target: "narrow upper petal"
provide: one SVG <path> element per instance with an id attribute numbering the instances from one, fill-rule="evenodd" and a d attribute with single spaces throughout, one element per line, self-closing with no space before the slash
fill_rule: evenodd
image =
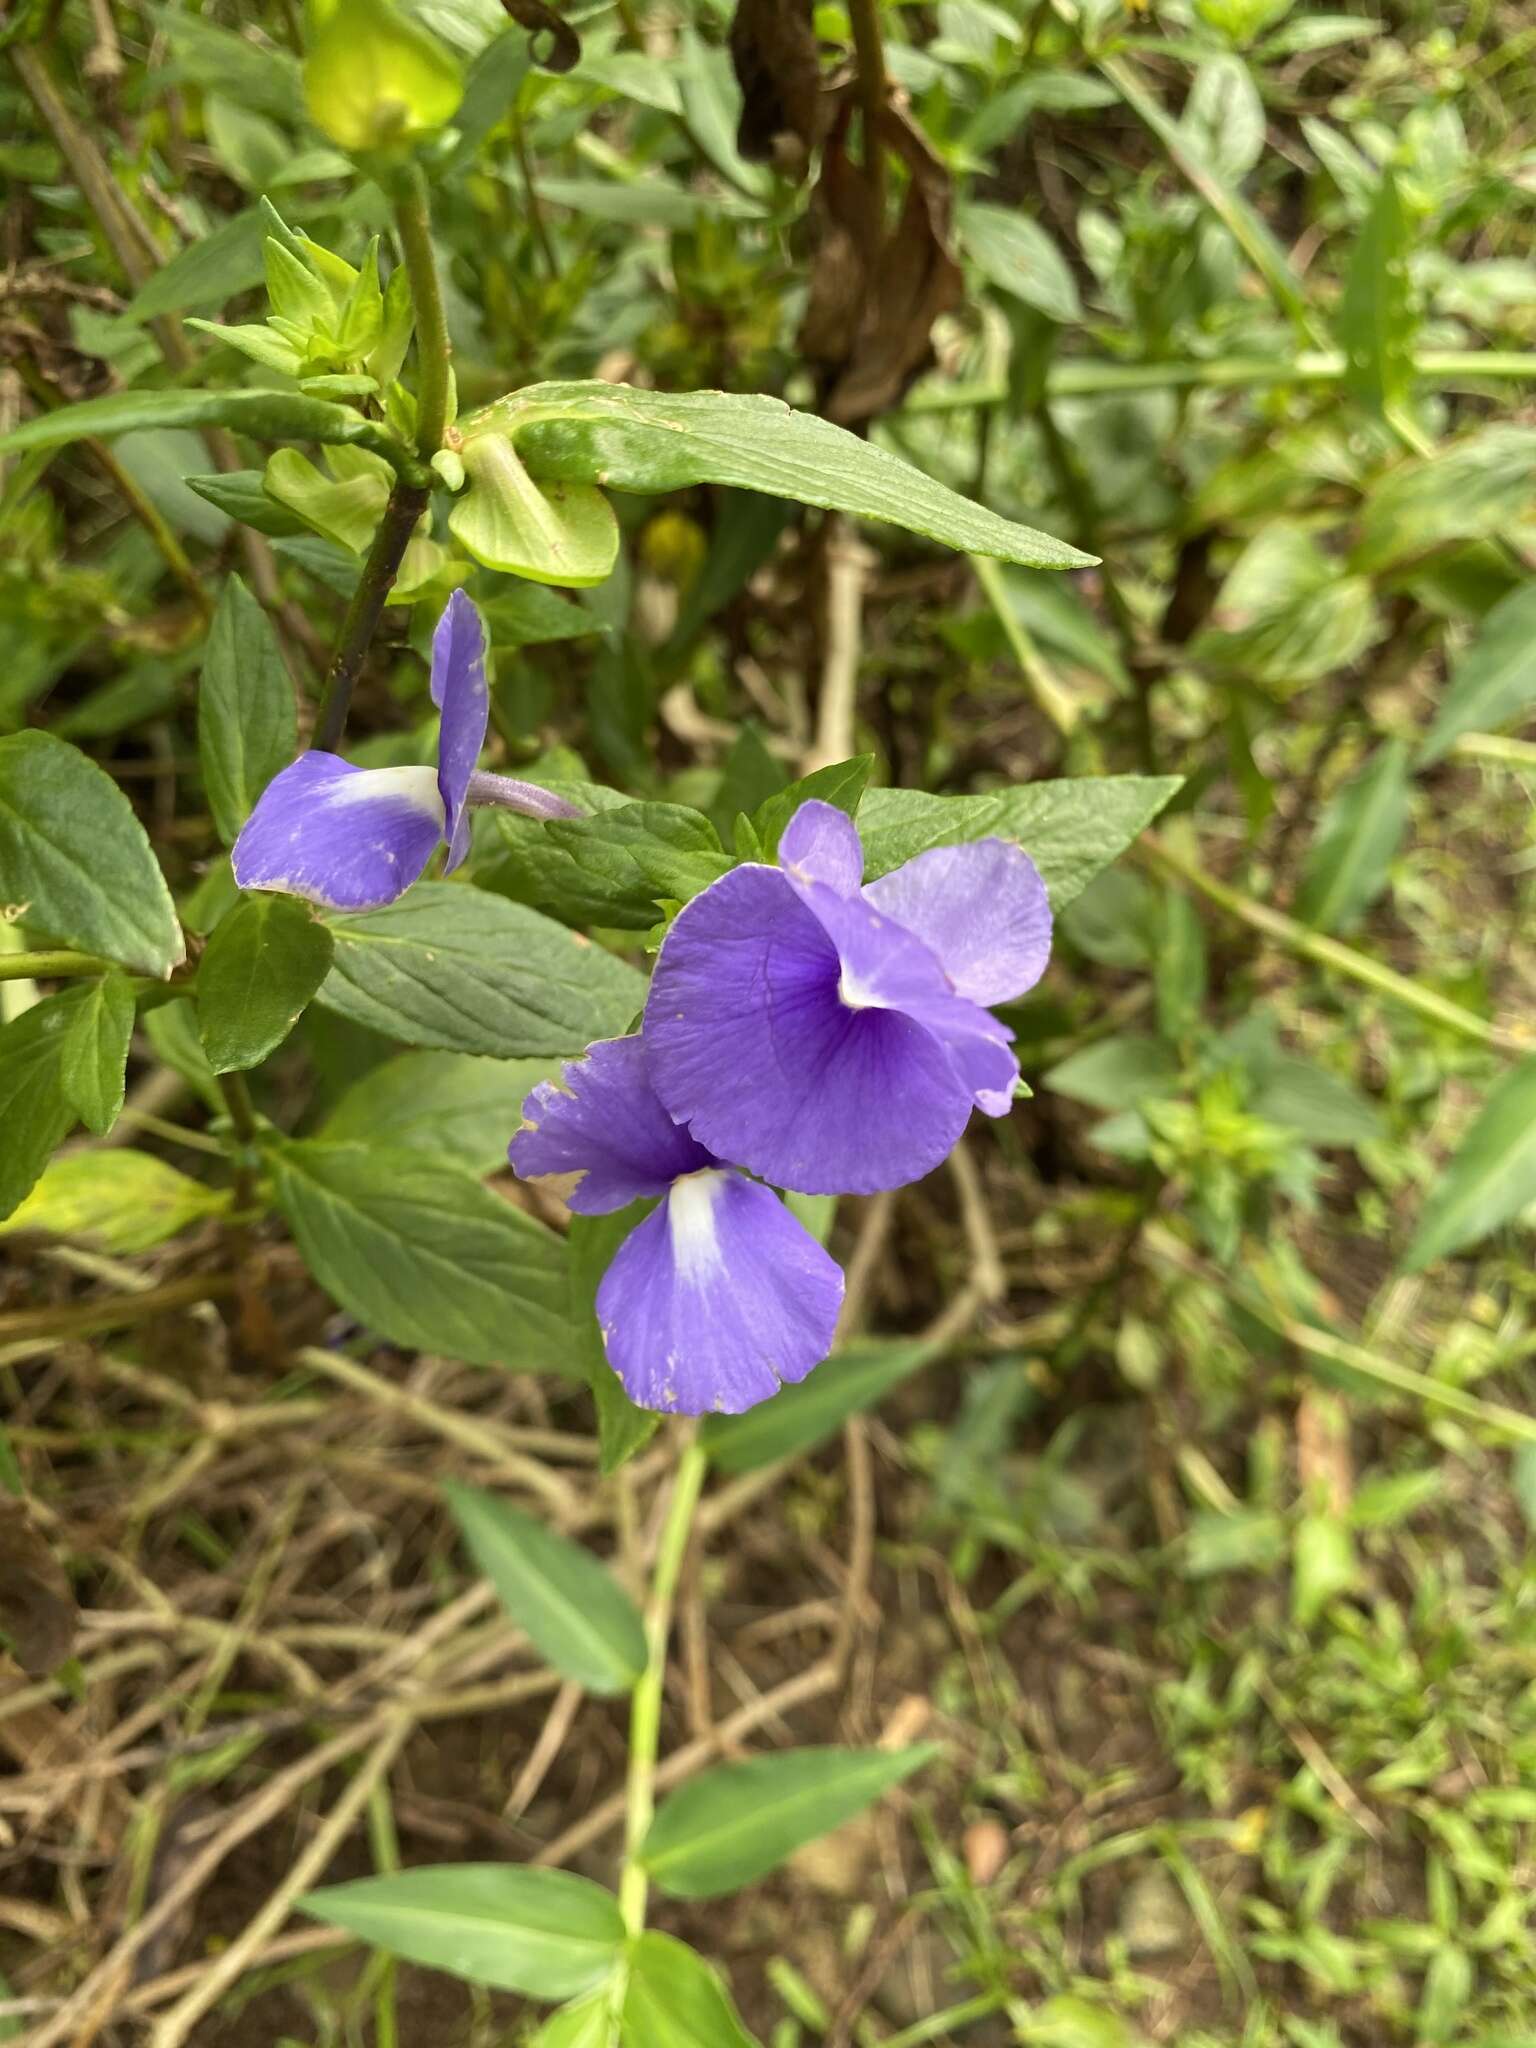
<path id="1" fill-rule="evenodd" d="M 543 1082 L 523 1102 L 524 1127 L 512 1140 L 508 1154 L 515 1172 L 523 1179 L 580 1174 L 582 1178 L 567 1198 L 570 1208 L 584 1214 L 609 1213 L 639 1198 L 661 1194 L 676 1178 L 716 1164 L 712 1155 L 669 1117 L 650 1082 L 644 1046 L 639 1036 L 594 1043 L 583 1057 L 564 1066 L 563 1087 Z"/>
<path id="2" fill-rule="evenodd" d="M 1045 885 L 1032 859 L 1016 844 L 996 837 L 967 844 L 929 849 L 865 887 L 863 894 L 877 909 L 919 937 L 937 957 L 957 993 L 982 1006 L 1011 1000 L 1035 985 L 1045 970 L 1051 946 L 1052 918 Z"/>
<path id="3" fill-rule="evenodd" d="M 778 1185 L 815 1193 L 867 1192 L 904 1185 L 940 1164 L 965 1127 L 975 1092 L 933 1029 L 896 1007 L 903 1001 L 957 1004 L 967 1027 L 984 1014 L 955 998 L 924 946 L 857 898 L 841 899 L 825 884 L 794 884 L 787 872 L 746 864 L 720 879 L 682 909 L 663 945 L 647 1002 L 644 1032 L 652 1081 L 666 1109 L 718 1158 L 732 1161 Z M 883 929 L 889 956 L 855 959 L 856 982 L 844 989 L 844 958 L 821 917 L 800 898 L 813 892 L 829 917 L 845 912 L 855 927 Z"/>
<path id="4" fill-rule="evenodd" d="M 623 1241 L 599 1287 L 596 1306 L 607 1355 L 632 1399 L 641 1407 L 685 1414 L 738 1413 L 774 1395 L 782 1383 L 802 1380 L 831 1350 L 844 1290 L 843 1272 L 769 1189 L 717 1166 L 677 1180 L 664 1203 Z"/>
<path id="5" fill-rule="evenodd" d="M 468 852 L 471 829 L 465 802 L 470 778 L 484 744 L 489 712 L 486 666 L 487 639 L 483 620 L 476 606 L 461 589 L 453 591 L 432 636 L 431 694 L 441 713 L 437 780 L 443 806 L 449 849 L 445 872 L 456 868 Z"/>
<path id="6" fill-rule="evenodd" d="M 822 883 L 844 896 L 858 891 L 863 875 L 863 850 L 854 821 L 844 812 L 818 799 L 809 799 L 800 805 L 781 834 L 778 850 L 779 863 L 798 881 Z"/>
<path id="7" fill-rule="evenodd" d="M 312 749 L 278 774 L 264 792 L 237 839 L 232 855 L 234 878 L 241 888 L 285 892 L 337 910 L 371 910 L 393 902 L 419 877 L 442 835 L 444 811 L 434 772 L 428 766 L 362 770 L 331 753 Z"/>

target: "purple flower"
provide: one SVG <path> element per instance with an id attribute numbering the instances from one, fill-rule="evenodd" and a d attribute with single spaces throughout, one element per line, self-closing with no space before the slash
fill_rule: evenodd
<path id="1" fill-rule="evenodd" d="M 474 603 L 461 591 L 454 591 L 439 621 L 432 643 L 431 695 L 441 714 L 438 765 L 364 770 L 322 749 L 309 751 L 273 778 L 236 840 L 231 859 L 240 888 L 290 893 L 329 908 L 356 912 L 393 903 L 420 875 L 442 839 L 449 842 L 445 873 L 458 866 L 469 850 L 471 801 L 495 802 L 541 817 L 576 816 L 575 807 L 531 785 L 476 772 L 475 764 L 484 742 L 489 712 L 484 624 Z"/>
<path id="2" fill-rule="evenodd" d="M 523 1111 L 527 1124 L 512 1140 L 508 1157 L 521 1178 L 580 1175 L 566 1199 L 576 1214 L 607 1214 L 643 1197 L 662 1196 L 661 1205 L 624 1238 L 599 1287 L 595 1304 L 607 1356 L 633 1401 L 644 1408 L 689 1414 L 742 1412 L 806 1376 L 830 1351 L 843 1295 L 843 1272 L 770 1191 L 724 1163 L 671 1120 L 651 1085 L 644 1042 L 634 1037 L 597 1043 L 564 1069 L 564 1089 L 544 1082 L 528 1096 Z"/>
<path id="3" fill-rule="evenodd" d="M 1009 1030 L 984 1006 L 1018 997 L 1041 977 L 1050 952 L 1051 916 L 1042 877 L 1019 845 L 996 838 L 931 849 L 864 887 L 862 843 L 850 818 L 824 803 L 807 801 L 782 834 L 778 867 L 747 863 L 724 876 L 683 908 L 662 946 L 644 1016 L 644 1034 L 655 1090 L 665 1108 L 702 1146 L 775 1184 L 813 1193 L 863 1193 L 905 1185 L 940 1164 L 964 1130 L 973 1105 L 996 1117 L 1008 1113 L 1018 1075 Z"/>

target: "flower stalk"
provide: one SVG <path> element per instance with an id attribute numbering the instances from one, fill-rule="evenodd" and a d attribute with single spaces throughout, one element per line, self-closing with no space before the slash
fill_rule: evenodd
<path id="1" fill-rule="evenodd" d="M 654 1811 L 654 1781 L 658 1755 L 661 1703 L 674 1601 L 708 1461 L 694 1433 L 684 1441 L 658 1548 L 646 1618 L 647 1661 L 632 1697 L 625 1811 L 624 1859 L 617 1898 L 627 1932 L 632 1939 L 644 1931 L 649 1881 L 640 1857 Z"/>

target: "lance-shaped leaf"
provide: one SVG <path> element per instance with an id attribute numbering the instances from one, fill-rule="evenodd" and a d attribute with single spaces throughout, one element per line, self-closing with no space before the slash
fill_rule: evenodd
<path id="1" fill-rule="evenodd" d="M 379 442 L 382 430 L 355 410 L 323 399 L 287 391 L 237 390 L 134 390 L 107 394 L 37 416 L 0 437 L 0 453 L 63 445 L 85 437 L 109 438 L 143 428 L 190 426 L 225 426 L 257 438 L 276 441 Z"/>
<path id="2" fill-rule="evenodd" d="M 1462 734 L 1472 731 L 1497 731 L 1536 704 L 1536 581 L 1520 584 L 1488 612 L 1474 641 L 1452 666 L 1445 695 L 1418 760 L 1421 767 L 1441 759 Z"/>
<path id="3" fill-rule="evenodd" d="M 524 1629 L 545 1660 L 564 1677 L 599 1695 L 630 1691 L 647 1661 L 641 1616 L 605 1566 L 588 1551 L 488 1493 L 456 1484 L 444 1489 L 468 1549 L 482 1572 L 491 1580 L 509 1616 Z"/>
<path id="4" fill-rule="evenodd" d="M 434 1866 L 341 1884 L 310 1893 L 298 1901 L 300 1910 L 402 1958 L 484 1986 L 549 2000 L 575 1996 L 600 1982 L 612 1968 L 624 1939 L 624 1925 L 613 1896 L 591 1881 L 571 1873 L 499 1863 Z"/>
<path id="5" fill-rule="evenodd" d="M 787 1751 L 705 1771 L 670 1795 L 657 1813 L 643 1845 L 642 1861 L 657 1884 L 677 1897 L 710 1897 L 737 1889 L 766 1874 L 802 1845 L 843 1824 L 938 1753 L 931 1744 L 892 1751 L 817 1747 Z"/>
<path id="6" fill-rule="evenodd" d="M 135 998 L 127 978 L 118 974 L 109 974 L 83 987 L 71 1022 L 61 1041 L 59 1079 L 65 1097 L 85 1125 L 98 1136 L 111 1129 L 124 1102 L 126 1064 L 135 1016 Z"/>
<path id="7" fill-rule="evenodd" d="M 961 550 L 1045 568 L 1088 566 L 1095 558 L 970 502 L 900 459 L 817 416 L 799 412 L 770 397 L 709 392 L 672 394 L 594 382 L 540 384 L 518 391 L 459 422 L 466 448 L 482 435 L 510 436 L 532 477 L 646 493 L 676 490 L 707 482 L 731 485 L 898 526 Z"/>
<path id="8" fill-rule="evenodd" d="M 1404 1264 L 1410 1272 L 1480 1241 L 1536 1201 L 1536 1058 L 1525 1060 L 1502 1078 L 1489 1096 L 1447 1168 L 1431 1190 Z"/>
<path id="9" fill-rule="evenodd" d="M 216 828 L 226 844 L 232 844 L 266 785 L 292 759 L 298 742 L 294 690 L 270 618 L 236 575 L 226 579 L 208 635 L 198 697 L 198 744 L 203 777 Z"/>

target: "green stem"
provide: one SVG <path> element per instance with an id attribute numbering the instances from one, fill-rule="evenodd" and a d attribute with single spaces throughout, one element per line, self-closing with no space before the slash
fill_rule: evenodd
<path id="1" fill-rule="evenodd" d="M 343 736 L 352 694 L 410 539 L 430 500 L 430 490 L 399 478 L 393 487 L 362 572 L 347 609 L 326 674 L 321 705 L 312 738 L 313 747 L 334 751 Z"/>
<path id="2" fill-rule="evenodd" d="M 1006 581 L 1001 564 L 995 558 L 972 555 L 969 559 L 980 587 L 996 617 L 1006 640 L 1037 704 L 1064 739 L 1070 735 L 1079 719 L 1079 706 L 1041 656 L 1033 639 L 1017 616 L 1009 600 Z"/>
<path id="3" fill-rule="evenodd" d="M 1051 399 L 1129 394 L 1158 389 L 1247 389 L 1342 382 L 1347 366 L 1342 352 L 1308 350 L 1292 356 L 1234 356 L 1191 361 L 1118 362 L 1091 358 L 1064 358 L 1051 363 L 1046 373 L 1046 392 Z M 1419 381 L 1434 382 L 1466 378 L 1527 379 L 1536 382 L 1536 352 L 1469 351 L 1420 351 L 1413 357 L 1413 373 Z M 909 413 L 924 413 L 996 407 L 1010 402 L 1007 386 L 999 381 L 941 385 L 914 392 L 901 409 Z"/>
<path id="4" fill-rule="evenodd" d="M 420 165 L 413 161 L 403 176 L 395 200 L 395 219 L 404 257 L 414 311 L 417 358 L 417 449 L 427 462 L 441 449 L 449 412 L 451 348 L 432 238 L 427 182 Z"/>
<path id="5" fill-rule="evenodd" d="M 248 1084 L 243 1073 L 234 1072 L 218 1075 L 218 1085 L 230 1118 L 235 1143 L 230 1147 L 234 1168 L 234 1215 L 238 1220 L 256 1207 L 258 1172 L 255 1157 L 259 1136 L 259 1126 Z"/>
<path id="6" fill-rule="evenodd" d="M 1450 751 L 1459 756 L 1517 769 L 1536 769 L 1536 743 L 1494 734 L 1467 733 L 1453 741 Z"/>
<path id="7" fill-rule="evenodd" d="M 1179 173 L 1228 230 L 1278 304 L 1305 340 L 1317 346 L 1323 334 L 1286 254 L 1256 211 L 1212 169 L 1177 121 L 1172 119 L 1124 59 L 1110 54 L 1096 54 L 1093 62 L 1127 105 L 1158 138 Z"/>
<path id="8" fill-rule="evenodd" d="M 1495 1050 L 1520 1056 L 1536 1049 L 1536 1045 L 1480 1017 L 1446 997 L 1403 976 L 1359 951 L 1312 929 L 1225 884 L 1177 854 L 1151 834 L 1143 834 L 1137 850 L 1151 865 L 1195 890 L 1236 919 L 1301 957 L 1343 974 L 1430 1021 Z"/>
<path id="9" fill-rule="evenodd" d="M 647 1662 L 632 1698 L 626 1795 L 624 1860 L 617 1897 L 627 1932 L 633 1938 L 644 1930 L 649 1883 L 640 1856 L 654 1810 L 654 1779 L 658 1753 L 661 1705 L 674 1598 L 707 1465 L 706 1454 L 694 1436 L 682 1450 L 659 1543 L 646 1619 Z"/>
<path id="10" fill-rule="evenodd" d="M 0 953 L 0 981 L 31 979 L 54 979 L 103 975 L 113 970 L 110 961 L 83 953 L 61 949 L 6 953 Z"/>

